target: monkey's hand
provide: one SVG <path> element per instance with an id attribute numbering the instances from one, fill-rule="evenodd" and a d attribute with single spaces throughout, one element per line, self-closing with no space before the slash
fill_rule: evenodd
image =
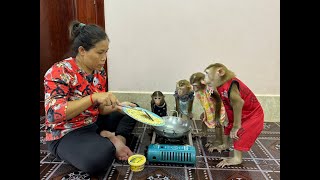
<path id="1" fill-rule="evenodd" d="M 203 121 L 207 121 L 207 118 L 205 114 L 202 120 Z"/>
<path id="2" fill-rule="evenodd" d="M 219 128 L 221 127 L 221 124 L 219 119 L 215 119 L 215 126 Z"/>
<path id="3" fill-rule="evenodd" d="M 239 127 L 233 126 L 233 127 L 230 133 L 230 137 L 236 140 L 240 139 L 239 138 L 237 134 L 239 130 L 241 127 Z"/>
<path id="4" fill-rule="evenodd" d="M 189 119 L 192 119 L 193 117 L 193 113 L 191 111 L 188 115 Z"/>

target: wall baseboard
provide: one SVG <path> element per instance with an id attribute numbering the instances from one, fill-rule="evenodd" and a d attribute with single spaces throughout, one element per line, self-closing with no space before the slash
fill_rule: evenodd
<path id="1" fill-rule="evenodd" d="M 280 122 L 280 95 L 256 95 L 264 110 L 265 118 L 265 122 Z M 128 101 L 138 103 L 141 107 L 146 109 L 151 110 L 151 103 L 150 105 L 151 98 L 151 94 L 154 92 L 147 92 L 115 91 L 109 91 L 116 95 L 117 98 L 121 101 Z M 167 105 L 168 113 L 172 114 L 168 111 L 173 110 L 174 110 L 175 106 L 175 100 L 173 96 L 173 93 L 163 92 Z M 193 109 L 194 118 L 199 119 L 200 115 L 203 111 L 202 107 L 197 99 L 194 100 Z"/>

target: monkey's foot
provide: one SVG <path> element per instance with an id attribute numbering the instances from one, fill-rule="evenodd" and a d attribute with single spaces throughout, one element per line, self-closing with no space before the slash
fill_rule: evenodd
<path id="1" fill-rule="evenodd" d="M 222 158 L 220 159 L 224 159 L 216 165 L 216 167 L 220 167 L 223 168 L 224 166 L 237 165 L 242 163 L 242 159 L 239 159 L 234 157 L 232 158 Z"/>
<path id="2" fill-rule="evenodd" d="M 213 145 L 212 141 L 208 141 L 205 145 L 206 148 L 208 148 L 212 146 L 213 146 Z"/>
<path id="3" fill-rule="evenodd" d="M 222 140 L 215 140 L 213 144 L 218 145 L 222 145 L 223 144 Z"/>
<path id="4" fill-rule="evenodd" d="M 199 132 L 197 133 L 191 133 L 196 137 L 201 137 L 199 138 L 204 137 L 208 136 L 207 135 L 205 132 Z"/>
<path id="5" fill-rule="evenodd" d="M 220 154 L 223 150 L 224 151 L 230 148 L 229 147 L 229 146 L 225 144 L 220 145 L 216 146 L 212 145 L 208 147 L 208 152 L 214 152 L 212 151 L 217 150 Z"/>

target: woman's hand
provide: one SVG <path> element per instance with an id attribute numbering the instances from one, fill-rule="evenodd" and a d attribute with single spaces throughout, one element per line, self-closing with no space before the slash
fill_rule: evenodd
<path id="1" fill-rule="evenodd" d="M 116 97 L 110 92 L 104 92 L 100 93 L 94 93 L 92 96 L 92 98 L 93 102 L 98 104 L 99 105 L 108 106 L 112 106 L 112 108 L 114 108 L 118 105 L 120 105 L 120 103 Z"/>
<path id="2" fill-rule="evenodd" d="M 123 106 L 137 107 L 137 105 L 133 103 L 125 101 L 125 102 L 118 103 L 120 104 L 117 106 L 118 111 L 122 113 L 124 113 L 122 109 Z"/>
<path id="3" fill-rule="evenodd" d="M 118 105 L 123 106 L 128 106 L 133 107 L 137 107 L 136 104 L 130 102 L 124 101 L 126 102 L 122 102 Z"/>

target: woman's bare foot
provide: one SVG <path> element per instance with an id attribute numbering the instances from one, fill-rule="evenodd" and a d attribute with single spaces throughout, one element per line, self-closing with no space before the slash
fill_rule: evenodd
<path id="1" fill-rule="evenodd" d="M 222 158 L 220 159 L 224 159 L 216 165 L 216 167 L 220 167 L 223 168 L 225 166 L 233 165 L 237 165 L 242 163 L 242 159 L 239 159 L 235 157 L 231 157 L 233 158 Z"/>
<path id="2" fill-rule="evenodd" d="M 123 136 L 119 135 L 115 136 L 123 142 L 123 144 L 126 144 L 126 140 Z"/>
<path id="3" fill-rule="evenodd" d="M 120 137 L 114 136 L 108 139 L 110 139 L 110 140 L 114 145 L 116 149 L 116 158 L 120 160 L 127 160 L 132 154 L 133 156 L 133 152 L 123 143 L 121 139 L 118 138 Z"/>
<path id="4" fill-rule="evenodd" d="M 115 132 L 111 132 L 106 130 L 102 130 L 100 133 L 101 136 L 104 137 L 109 138 L 113 136 L 115 136 Z"/>

